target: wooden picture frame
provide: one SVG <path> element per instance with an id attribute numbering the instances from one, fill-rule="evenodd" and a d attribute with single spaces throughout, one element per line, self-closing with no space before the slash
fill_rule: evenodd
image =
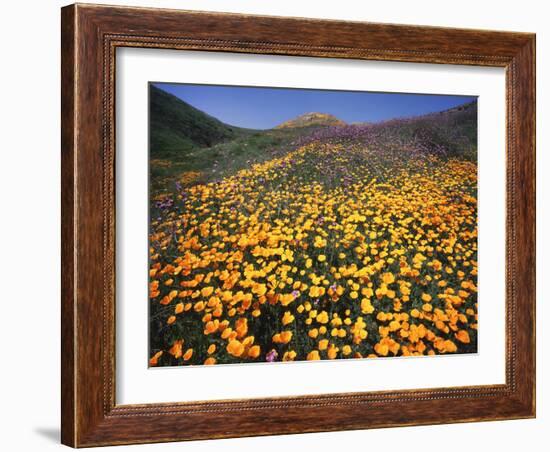
<path id="1" fill-rule="evenodd" d="M 62 9 L 62 408 L 62 443 L 75 447 L 202 439 L 477 421 L 526 418 L 535 417 L 535 34 L 227 14 L 75 4 Z M 337 394 L 291 397 L 120 406 L 115 403 L 115 164 L 115 50 L 119 47 L 135 47 L 302 56 L 501 67 L 506 69 L 507 144 L 506 149 L 506 383 L 501 385 Z"/>

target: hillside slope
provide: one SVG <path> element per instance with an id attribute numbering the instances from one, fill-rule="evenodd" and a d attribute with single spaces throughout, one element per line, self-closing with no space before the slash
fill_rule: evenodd
<path id="1" fill-rule="evenodd" d="M 415 117 L 395 119 L 377 123 L 347 124 L 328 114 L 308 114 L 288 121 L 273 129 L 257 131 L 232 127 L 200 111 L 171 95 L 152 87 L 151 144 L 150 180 L 153 196 L 171 192 L 177 182 L 181 187 L 219 180 L 251 165 L 282 157 L 302 146 L 313 142 L 363 146 L 381 152 L 433 155 L 443 158 L 458 158 L 474 162 L 477 157 L 477 101 L 444 111 Z"/>
<path id="2" fill-rule="evenodd" d="M 376 147 L 380 149 L 388 149 L 442 156 L 448 158 L 457 157 L 472 161 L 477 158 L 477 100 L 444 111 L 413 117 L 393 119 L 377 123 L 364 123 L 354 124 L 338 127 L 327 127 L 310 129 L 310 133 L 303 134 L 299 140 L 299 144 L 303 145 L 311 142 L 337 141 L 344 142 L 360 142 L 367 146 Z"/>
<path id="3" fill-rule="evenodd" d="M 162 90 L 151 84 L 149 93 L 150 123 L 150 149 L 152 158 L 167 158 L 179 156 L 185 152 L 197 147 L 207 147 L 248 134 L 251 130 L 230 126 L 211 116 L 193 107 L 177 97 Z"/>
<path id="4" fill-rule="evenodd" d="M 277 154 L 266 150 L 249 154 L 246 141 L 211 161 L 202 182 L 179 184 L 154 200 L 150 210 L 150 366 L 167 366 L 385 357 L 477 353 L 478 304 L 477 291 L 477 165 L 475 161 L 475 145 L 468 133 L 476 115 L 472 105 L 428 117 L 406 118 L 368 126 L 319 127 L 280 129 L 270 132 L 301 131 L 300 137 L 310 134 L 311 141 L 286 147 L 277 146 Z M 247 159 L 235 166 L 235 154 L 271 156 L 263 162 Z M 215 169 L 216 178 L 205 177 Z"/>

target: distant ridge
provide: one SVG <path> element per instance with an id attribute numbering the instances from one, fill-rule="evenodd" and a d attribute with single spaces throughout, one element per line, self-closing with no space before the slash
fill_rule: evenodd
<path id="1" fill-rule="evenodd" d="M 315 126 L 343 126 L 347 124 L 345 122 L 330 114 L 314 112 L 310 112 L 299 116 L 293 119 L 286 121 L 279 125 L 275 127 L 276 129 L 293 128 L 299 128 Z"/>

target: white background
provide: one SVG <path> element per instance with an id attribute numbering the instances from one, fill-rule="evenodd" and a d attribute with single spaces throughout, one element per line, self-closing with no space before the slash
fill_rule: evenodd
<path id="1" fill-rule="evenodd" d="M 2 57 L 0 109 L 2 147 L 0 173 L 2 208 L 1 230 L 3 241 L 0 271 L 2 286 L 1 338 L 3 347 L 0 399 L 0 447 L 12 451 L 26 450 L 39 451 L 59 449 L 59 370 L 61 359 L 59 337 L 60 251 L 59 230 L 59 8 L 64 2 L 29 0 L 25 2 L 10 2 L 3 5 L 1 34 Z M 543 319 L 550 317 L 550 311 L 543 298 L 545 279 L 550 267 L 543 259 L 550 251 L 550 243 L 544 231 L 550 229 L 550 215 L 543 210 L 550 194 L 550 182 L 545 174 L 550 162 L 548 154 L 550 133 L 543 125 L 549 122 L 550 82 L 550 33 L 547 29 L 548 12 L 544 10 L 546 2 L 533 0 L 480 2 L 467 0 L 457 3 L 434 1 L 412 1 L 359 2 L 355 0 L 311 1 L 280 0 L 271 2 L 241 0 L 164 1 L 116 0 L 121 4 L 297 16 L 525 31 L 537 32 L 537 70 L 538 228 L 538 317 L 538 407 L 536 420 L 513 421 L 269 437 L 123 447 L 114 450 L 190 450 L 194 451 L 312 449 L 319 451 L 359 447 L 392 450 L 413 450 L 440 445 L 447 451 L 460 451 L 490 447 L 498 451 L 544 450 L 543 441 L 550 428 L 548 378 L 549 360 L 548 356 L 549 336 L 543 329 Z"/>
<path id="2" fill-rule="evenodd" d="M 117 51 L 116 148 L 117 200 L 117 379 L 116 397 L 119 404 L 127 404 L 370 391 L 435 387 L 500 384 L 505 382 L 504 291 L 505 217 L 505 76 L 502 68 L 373 62 L 260 55 L 217 54 L 210 52 L 187 52 L 153 49 L 124 48 Z M 148 182 L 148 84 L 150 80 L 196 83 L 329 89 L 362 90 L 474 95 L 478 96 L 479 140 L 479 295 L 479 349 L 477 354 L 379 360 L 345 360 L 228 366 L 201 366 L 147 369 L 148 301 L 146 278 L 148 262 L 147 232 L 148 228 L 148 197 L 143 188 Z M 190 383 L 181 385 L 182 378 Z"/>

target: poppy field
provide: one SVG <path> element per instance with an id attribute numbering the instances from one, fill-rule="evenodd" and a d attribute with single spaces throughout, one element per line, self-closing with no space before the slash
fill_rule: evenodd
<path id="1" fill-rule="evenodd" d="M 365 358 L 472 353 L 477 352 L 477 181 L 476 142 L 465 123 L 477 112 L 475 104 L 464 109 L 433 115 L 368 124 L 308 128 L 272 145 L 260 157 L 244 160 L 241 167 L 220 169 L 223 163 L 213 161 L 211 168 L 192 168 L 169 175 L 160 172 L 150 202 L 149 270 L 149 366 L 168 366 Z M 158 167 L 175 163 L 164 155 Z"/>

